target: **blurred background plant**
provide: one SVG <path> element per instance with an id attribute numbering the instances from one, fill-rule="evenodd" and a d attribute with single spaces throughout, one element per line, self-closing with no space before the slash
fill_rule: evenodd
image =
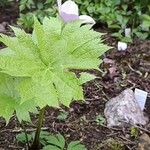
<path id="1" fill-rule="evenodd" d="M 14 0 L 0 0 L 0 7 L 4 7 L 10 5 L 10 3 Z"/>
<path id="2" fill-rule="evenodd" d="M 51 16 L 55 16 L 57 12 L 57 10 L 56 1 L 52 0 L 19 0 L 19 4 L 20 18 L 18 20 L 18 24 L 23 26 L 26 30 L 30 31 L 30 30 L 33 26 L 33 24 L 34 20 L 33 22 L 34 14 L 41 22 L 45 16 L 49 17 Z"/>
<path id="3" fill-rule="evenodd" d="M 148 0 L 143 0 L 145 1 L 139 0 L 91 0 L 76 0 L 80 7 L 81 14 L 86 14 L 86 13 L 93 17 L 98 21 L 102 23 L 107 24 L 108 28 L 112 29 L 113 31 L 113 36 L 114 36 L 125 42 L 131 42 L 133 37 L 137 37 L 143 39 L 147 39 L 150 35 L 150 1 Z M 124 36 L 124 32 L 125 28 L 131 28 L 131 37 L 126 37 Z"/>
<path id="4" fill-rule="evenodd" d="M 113 34 L 112 35 L 120 40 L 124 42 L 132 42 L 133 38 L 137 37 L 141 39 L 146 39 L 150 37 L 150 0 L 74 0 L 79 6 L 80 14 L 87 14 L 94 18 L 99 23 L 103 24 L 111 30 Z M 45 16 L 49 17 L 52 16 L 56 16 L 57 12 L 57 5 L 55 0 L 18 0 L 19 4 L 19 15 L 18 24 L 22 26 L 27 30 L 29 31 L 32 29 L 33 25 L 33 16 L 36 15 L 41 22 Z M 131 28 L 131 35 L 127 37 L 125 37 L 125 28 Z M 11 0 L 0 0 L 0 6 L 5 5 L 7 5 Z M 67 0 L 63 0 L 64 3 Z"/>

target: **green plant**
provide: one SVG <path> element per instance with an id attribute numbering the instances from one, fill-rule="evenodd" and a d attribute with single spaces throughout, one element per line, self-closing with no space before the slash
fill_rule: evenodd
<path id="1" fill-rule="evenodd" d="M 0 107 L 4 109 L 0 109 L 0 116 L 4 117 L 8 122 L 15 110 L 18 119 L 21 123 L 21 120 L 30 121 L 29 112 L 36 112 L 36 108 L 39 107 L 40 108 L 39 119 L 33 143 L 29 150 L 38 150 L 40 146 L 39 144 L 40 134 L 41 129 L 43 122 L 45 106 L 59 107 L 61 102 L 65 106 L 69 107 L 70 102 L 73 100 L 82 100 L 85 98 L 83 97 L 82 84 L 87 81 L 82 76 L 86 77 L 88 81 L 94 77 L 87 73 L 81 73 L 82 78 L 78 78 L 71 70 L 76 69 L 87 70 L 91 69 L 95 69 L 99 70 L 98 65 L 99 67 L 100 61 L 99 56 L 109 49 L 109 47 L 103 44 L 100 38 L 100 33 L 93 31 L 89 25 L 85 25 L 81 26 L 81 21 L 76 21 L 65 24 L 61 19 L 57 18 L 45 18 L 42 25 L 35 17 L 34 25 L 34 29 L 32 34 L 27 34 L 22 30 L 18 28 L 12 27 L 15 33 L 16 37 L 11 37 L 1 34 L 0 41 L 4 43 L 8 47 L 0 50 L 0 69 L 2 73 L 0 75 Z"/>
<path id="2" fill-rule="evenodd" d="M 124 150 L 124 145 L 120 142 L 119 141 L 114 139 L 110 139 L 110 140 L 107 146 L 110 148 L 108 149 L 115 150 Z"/>
<path id="3" fill-rule="evenodd" d="M 33 28 L 34 20 L 34 16 L 35 16 L 42 22 L 44 17 L 51 17 L 49 16 L 53 17 L 56 16 L 57 11 L 56 6 L 56 1 L 50 0 L 43 0 L 45 1 L 37 0 L 20 0 L 19 4 L 20 18 L 18 20 L 18 24 L 23 26 L 27 31 L 29 31 Z"/>
<path id="4" fill-rule="evenodd" d="M 140 135 L 139 134 L 138 128 L 134 127 L 131 127 L 130 130 L 131 137 L 136 138 Z"/>
<path id="5" fill-rule="evenodd" d="M 58 114 L 57 119 L 62 120 L 62 121 L 66 119 L 69 113 L 65 111 L 61 111 L 59 115 Z"/>
<path id="6" fill-rule="evenodd" d="M 97 117 L 96 115 L 96 120 L 95 120 L 98 125 L 103 125 L 105 123 L 105 119 L 102 115 L 98 115 Z"/>
<path id="7" fill-rule="evenodd" d="M 65 150 L 63 149 L 70 150 L 78 150 L 76 149 L 81 150 L 87 150 L 84 145 L 79 142 L 81 141 L 71 141 L 67 146 L 67 148 L 65 148 L 65 140 L 63 136 L 59 134 L 55 135 L 57 136 L 50 135 L 46 136 L 45 139 L 47 143 L 46 146 L 44 146 L 43 150 L 51 150 L 49 149 L 58 150 Z"/>
<path id="8" fill-rule="evenodd" d="M 4 7 L 10 5 L 10 3 L 14 0 L 0 0 L 0 7 Z"/>
<path id="9" fill-rule="evenodd" d="M 61 134 L 52 135 L 48 132 L 44 131 L 41 131 L 40 136 L 40 142 L 43 146 L 43 149 L 41 150 L 78 150 L 76 149 L 81 150 L 87 150 L 84 145 L 79 142 L 81 141 L 71 141 L 68 145 L 64 138 Z M 27 142 L 26 137 L 27 136 L 23 133 L 21 133 L 17 135 L 16 138 L 18 142 L 25 143 Z M 33 134 L 27 134 L 28 138 L 28 142 L 30 142 L 34 139 L 35 133 L 31 133 Z"/>
<path id="10" fill-rule="evenodd" d="M 22 143 L 26 143 L 32 141 L 33 140 L 33 136 L 31 134 L 27 134 L 23 132 L 19 134 L 16 136 L 17 141 Z"/>
<path id="11" fill-rule="evenodd" d="M 144 27 L 145 23 L 143 22 L 148 22 L 145 24 L 150 24 L 148 19 L 147 19 L 150 15 L 150 5 L 149 0 L 140 1 L 138 0 L 131 0 L 133 1 L 127 0 L 77 0 L 73 0 L 79 5 L 80 13 L 81 14 L 87 14 L 94 18 L 96 20 L 101 22 L 105 24 L 107 24 L 108 28 L 112 29 L 113 33 L 112 35 L 125 42 L 132 42 L 133 37 L 138 37 L 142 39 L 144 39 L 149 38 L 150 34 L 150 27 Z M 57 6 L 55 5 L 55 1 L 51 0 L 44 0 L 44 2 L 41 2 L 41 0 L 36 1 L 34 0 L 21 0 L 20 3 L 20 14 L 21 12 L 20 18 L 18 22 L 28 29 L 28 30 L 32 28 L 33 24 L 33 15 L 35 15 L 42 21 L 45 15 L 46 16 L 56 16 L 57 10 Z M 131 36 L 129 37 L 125 37 L 124 34 L 124 29 L 128 27 L 132 28 L 131 29 Z"/>
<path id="12" fill-rule="evenodd" d="M 86 1 L 82 0 L 76 0 L 77 4 L 78 3 L 82 14 L 89 14 L 98 21 L 102 22 L 107 24 L 109 28 L 113 29 L 113 32 L 116 32 L 112 35 L 118 38 L 122 41 L 127 42 L 132 42 L 132 38 L 136 36 L 140 38 L 145 39 L 149 37 L 150 35 L 150 28 L 148 27 L 145 32 L 145 28 L 142 27 L 143 22 L 145 19 L 149 22 L 146 23 L 150 24 L 150 22 L 144 17 L 143 19 L 143 15 L 146 16 L 144 15 L 150 16 L 150 5 L 149 0 L 142 1 L 136 0 L 131 0 L 133 1 L 127 0 L 93 0 Z M 124 31 L 126 27 L 130 27 L 131 29 L 131 36 L 129 37 L 125 37 L 124 35 Z"/>

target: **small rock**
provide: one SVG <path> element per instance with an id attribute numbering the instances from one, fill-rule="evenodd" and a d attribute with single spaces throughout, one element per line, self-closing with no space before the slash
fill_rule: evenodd
<path id="1" fill-rule="evenodd" d="M 107 120 L 107 126 L 111 127 L 116 126 L 124 126 L 128 123 L 133 125 L 138 124 L 145 125 L 147 123 L 148 119 L 143 115 L 143 111 L 140 108 L 136 100 L 135 101 L 134 92 L 130 89 L 125 89 L 121 94 L 116 97 L 109 100 L 106 104 L 106 106 L 104 112 L 105 116 Z"/>
<path id="2" fill-rule="evenodd" d="M 104 63 L 109 64 L 115 64 L 115 61 L 111 59 L 107 58 L 105 58 L 103 59 Z"/>
<path id="3" fill-rule="evenodd" d="M 112 78 L 117 75 L 117 67 L 116 66 L 112 66 L 112 67 L 107 70 L 109 70 L 109 74 L 111 78 Z"/>
<path id="4" fill-rule="evenodd" d="M 137 150 L 150 150 L 150 138 L 147 134 L 143 134 L 139 139 L 139 142 Z"/>
<path id="5" fill-rule="evenodd" d="M 111 78 L 115 77 L 118 73 L 117 72 L 117 67 L 114 60 L 108 58 L 104 58 L 103 61 L 105 64 L 109 64 L 110 65 L 105 67 L 107 68 L 109 73 L 109 77 Z"/>
<path id="6" fill-rule="evenodd" d="M 127 48 L 127 43 L 122 42 L 118 42 L 118 51 L 125 51 Z"/>

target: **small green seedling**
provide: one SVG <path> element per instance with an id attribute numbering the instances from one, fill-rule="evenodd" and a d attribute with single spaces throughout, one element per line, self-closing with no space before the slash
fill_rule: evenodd
<path id="1" fill-rule="evenodd" d="M 42 144 L 43 148 L 42 150 L 78 150 L 76 149 L 81 150 L 87 150 L 85 146 L 84 145 L 79 142 L 81 141 L 74 141 L 70 142 L 66 147 L 66 142 L 64 138 L 61 134 L 53 135 L 49 134 L 49 132 L 43 131 L 41 131 L 40 136 L 40 143 Z M 17 141 L 23 143 L 32 142 L 34 138 L 35 134 L 35 132 L 31 133 L 33 134 L 29 134 L 25 135 L 25 133 L 21 133 L 16 136 Z M 28 137 L 28 142 L 27 140 Z M 27 135 L 27 139 L 26 137 Z"/>
<path id="2" fill-rule="evenodd" d="M 58 114 L 57 119 L 63 121 L 68 117 L 69 113 L 65 111 L 61 111 L 59 115 Z"/>
<path id="3" fill-rule="evenodd" d="M 25 143 L 29 142 L 33 140 L 33 138 L 31 134 L 27 134 L 23 132 L 19 134 L 16 136 L 16 139 L 18 142 Z"/>
<path id="4" fill-rule="evenodd" d="M 41 150 L 52 150 L 50 149 L 55 150 L 87 150 L 85 146 L 84 145 L 79 142 L 81 141 L 74 141 L 70 142 L 67 146 L 67 148 L 65 148 L 65 140 L 63 136 L 59 134 L 55 136 L 50 136 L 48 137 L 49 139 L 47 142 L 50 144 L 46 146 Z"/>
<path id="5" fill-rule="evenodd" d="M 110 150 L 126 150 L 124 148 L 124 144 L 119 141 L 114 139 L 110 139 L 110 141 L 108 141 L 108 145 L 107 145 Z"/>
<path id="6" fill-rule="evenodd" d="M 130 130 L 131 137 L 136 138 L 140 135 L 139 134 L 138 128 L 134 127 L 131 127 Z"/>
<path id="7" fill-rule="evenodd" d="M 99 125 L 103 125 L 105 123 L 105 119 L 102 115 L 98 115 L 97 117 L 96 115 L 96 120 L 95 120 L 98 126 Z"/>

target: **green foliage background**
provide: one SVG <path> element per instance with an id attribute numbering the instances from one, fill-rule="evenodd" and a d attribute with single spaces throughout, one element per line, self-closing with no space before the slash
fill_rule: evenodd
<path id="1" fill-rule="evenodd" d="M 148 0 L 96 0 L 74 0 L 78 5 L 79 6 L 80 14 L 85 14 L 89 15 L 95 19 L 96 21 L 101 22 L 105 24 L 110 28 L 112 29 L 115 34 L 112 34 L 115 36 L 128 42 L 131 39 L 123 39 L 124 29 L 128 27 L 132 28 L 132 37 L 138 37 L 144 39 L 149 38 L 150 34 L 149 35 L 150 27 L 150 1 Z M 44 16 L 56 16 L 57 10 L 57 8 L 56 1 L 52 0 L 43 0 L 45 1 L 37 0 L 38 1 L 32 0 L 20 0 L 20 18 L 18 22 L 28 29 L 32 28 L 33 24 L 33 14 L 35 14 L 42 21 Z"/>
<path id="2" fill-rule="evenodd" d="M 146 39 L 150 37 L 150 1 L 148 0 L 74 0 L 78 5 L 79 6 L 80 14 L 85 14 L 89 15 L 95 19 L 98 22 L 104 23 L 109 28 L 114 32 L 113 36 L 114 36 L 126 42 L 131 42 L 131 38 L 138 37 L 142 39 Z M 40 21 L 42 22 L 42 21 L 45 16 L 49 17 L 51 16 L 52 17 L 56 16 L 57 12 L 57 1 L 53 0 L 19 0 L 19 6 L 20 12 L 18 22 L 21 25 L 27 30 L 30 31 L 33 27 L 33 15 L 37 16 Z M 126 28 L 129 27 L 132 29 L 132 33 L 130 38 L 124 38 L 124 29 Z M 0 6 L 3 5 L 3 6 L 7 4 L 7 5 L 13 0 L 3 0 L 5 1 L 0 1 Z M 65 2 L 65 0 L 62 1 Z"/>

